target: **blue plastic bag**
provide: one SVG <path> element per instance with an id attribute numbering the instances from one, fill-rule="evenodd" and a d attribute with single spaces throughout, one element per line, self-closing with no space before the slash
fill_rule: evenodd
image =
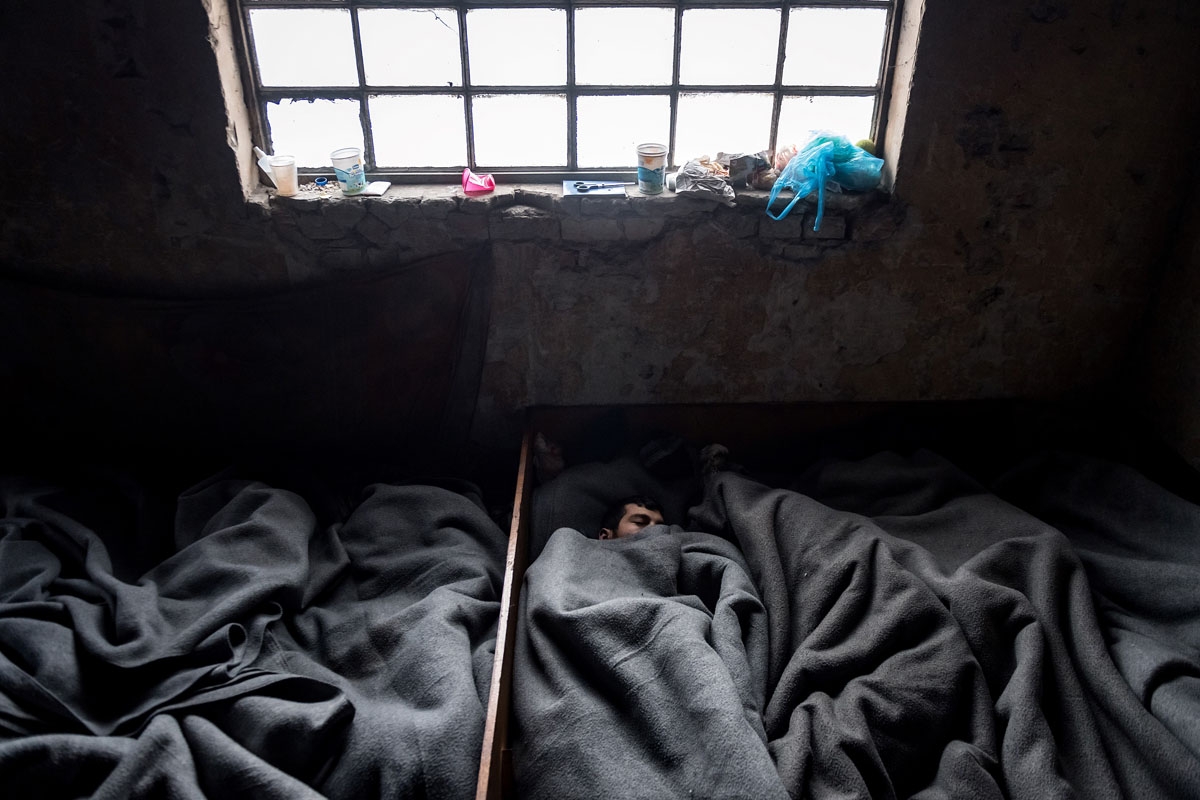
<path id="1" fill-rule="evenodd" d="M 796 203 L 816 189 L 818 193 L 818 207 L 813 230 L 818 231 L 823 217 L 825 190 L 838 191 L 845 189 L 863 191 L 871 189 L 878 185 L 883 162 L 850 142 L 846 137 L 826 132 L 814 132 L 814 137 L 787 163 L 772 187 L 766 212 L 772 219 L 780 220 L 786 217 Z M 789 204 L 778 215 L 771 213 L 771 207 L 782 189 L 791 189 L 795 195 Z"/>

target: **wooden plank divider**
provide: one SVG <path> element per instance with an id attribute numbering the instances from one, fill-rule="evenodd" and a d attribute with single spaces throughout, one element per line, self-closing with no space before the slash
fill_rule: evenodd
<path id="1" fill-rule="evenodd" d="M 533 432 L 527 425 L 522 443 L 501 599 L 494 660 L 477 785 L 476 800 L 498 800 L 512 795 L 511 759 L 507 753 L 508 721 L 511 703 L 512 671 L 519 601 L 528 554 L 527 539 L 533 484 Z"/>

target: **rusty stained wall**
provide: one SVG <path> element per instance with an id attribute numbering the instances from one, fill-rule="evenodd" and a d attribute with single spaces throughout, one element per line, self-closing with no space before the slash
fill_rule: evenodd
<path id="1" fill-rule="evenodd" d="M 501 410 L 529 403 L 672 402 L 706 400 L 902 400 L 1015 396 L 1086 396 L 1121 375 L 1132 336 L 1143 319 L 1187 184 L 1196 127 L 1199 14 L 1174 3 L 968 3 L 933 0 L 927 3 L 891 217 L 900 221 L 889 234 L 827 250 L 817 259 L 795 264 L 761 241 L 773 222 L 762 220 L 757 238 L 743 238 L 716 220 L 673 232 L 639 250 L 497 246 L 497 305 L 484 384 L 483 406 Z"/>
<path id="2" fill-rule="evenodd" d="M 475 429 L 482 442 L 511 441 L 520 408 L 535 403 L 901 399 L 1071 395 L 1091 392 L 1120 375 L 1171 244 L 1173 213 L 1183 202 L 1197 121 L 1200 13 L 1172 0 L 1093 2 L 927 0 L 892 202 L 847 213 L 845 239 L 834 246 L 803 240 L 798 221 L 779 229 L 754 204 L 682 214 L 616 210 L 608 233 L 595 221 L 582 228 L 573 211 L 515 195 L 493 208 L 463 211 L 462 198 L 438 189 L 424 202 L 403 198 L 404 214 L 331 204 L 301 211 L 243 196 L 237 172 L 249 145 L 227 124 L 206 2 L 91 0 L 70 16 L 32 2 L 9 4 L 0 57 L 6 75 L 23 78 L 0 120 L 0 151 L 28 153 L 14 179 L 37 189 L 0 195 L 0 267 L 6 275 L 127 293 L 179 296 L 255 291 L 325 279 L 346 272 L 384 269 L 432 253 L 491 242 L 494 262 L 491 325 Z M 538 232 L 511 236 L 509 222 L 533 219 Z"/>
<path id="3" fill-rule="evenodd" d="M 4 153 L 10 190 L 0 193 L 0 268 L 5 273 L 44 283 L 91 287 L 108 291 L 164 295 L 214 294 L 286 283 L 284 257 L 263 240 L 267 222 L 262 205 L 244 202 L 237 151 L 250 152 L 245 126 L 229 126 L 208 12 L 215 0 L 93 0 L 73 5 L 69 13 L 52 4 L 18 0 L 5 4 L 0 32 L 0 73 L 5 80 L 4 113 L 0 115 L 0 153 Z"/>

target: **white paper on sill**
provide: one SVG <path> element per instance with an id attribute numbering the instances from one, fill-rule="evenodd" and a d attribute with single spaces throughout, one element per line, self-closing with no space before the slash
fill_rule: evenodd
<path id="1" fill-rule="evenodd" d="M 382 196 L 392 184 L 386 181 L 372 181 L 358 194 L 366 196 Z"/>

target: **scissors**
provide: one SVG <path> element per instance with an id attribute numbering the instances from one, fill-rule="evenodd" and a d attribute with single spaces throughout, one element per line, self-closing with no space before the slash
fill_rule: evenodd
<path id="1" fill-rule="evenodd" d="M 599 183 L 590 183 L 582 181 L 576 181 L 573 185 L 576 192 L 583 194 L 593 191 L 598 191 L 625 186 L 630 184 L 617 182 Z"/>

